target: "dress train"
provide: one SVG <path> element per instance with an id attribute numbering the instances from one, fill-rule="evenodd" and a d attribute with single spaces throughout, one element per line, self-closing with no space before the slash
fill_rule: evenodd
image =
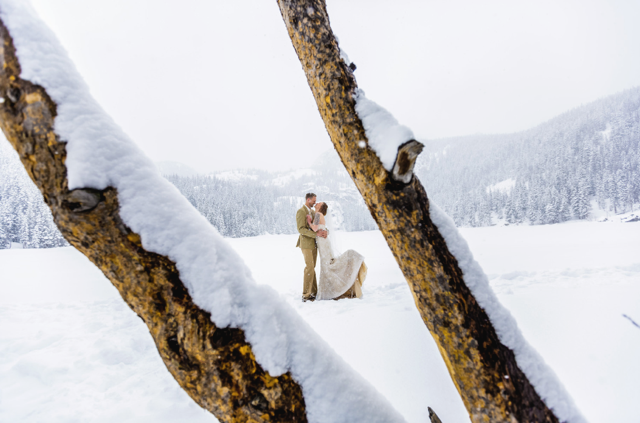
<path id="1" fill-rule="evenodd" d="M 363 298 L 362 287 L 367 274 L 367 267 L 364 261 L 364 257 L 354 250 L 349 250 L 334 258 L 331 247 L 330 235 L 326 238 L 317 237 L 316 239 L 321 266 L 320 275 L 318 282 L 318 290 L 316 299 L 320 300 L 352 298 Z M 319 229 L 326 229 L 326 225 L 319 225 Z"/>

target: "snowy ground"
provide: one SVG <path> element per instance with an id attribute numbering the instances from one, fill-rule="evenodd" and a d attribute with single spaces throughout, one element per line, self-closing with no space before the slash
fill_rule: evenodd
<path id="1" fill-rule="evenodd" d="M 47 250 L 0 250 L 0 423 L 71 422 L 215 422 L 214 417 L 198 408 L 180 389 L 163 366 L 144 324 L 121 302 L 115 290 L 84 257 L 71 248 Z M 640 223 L 578 223 L 557 225 L 461 229 L 499 297 L 514 315 L 525 335 L 556 372 L 590 422 L 638 422 L 635 403 L 640 396 L 640 331 L 623 314 L 640 323 Z M 303 262 L 293 236 L 267 236 L 228 240 L 246 260 L 258 282 L 268 284 L 280 292 L 329 344 L 393 403 L 409 422 L 428 422 L 427 405 L 435 409 L 445 423 L 469 421 L 437 350 L 417 312 L 407 286 L 379 231 L 344 234 L 342 243 L 365 254 L 369 270 L 364 300 L 299 303 Z"/>

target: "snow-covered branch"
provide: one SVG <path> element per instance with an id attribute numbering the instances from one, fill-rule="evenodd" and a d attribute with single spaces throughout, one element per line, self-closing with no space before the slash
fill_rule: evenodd
<path id="1" fill-rule="evenodd" d="M 430 202 L 418 178 L 414 176 L 406 183 L 400 183 L 391 175 L 398 149 L 412 138 L 411 131 L 401 125 L 387 112 L 362 99 L 352 70 L 345 61 L 331 28 L 324 0 L 278 0 L 281 14 L 332 142 L 384 235 L 412 290 L 418 310 L 439 347 L 452 378 L 473 421 L 512 422 L 516 421 L 575 422 L 584 421 L 571 399 L 553 373 L 525 340 L 512 317 L 500 304 L 488 284 L 488 280 L 473 258 L 468 247 L 449 218 Z"/>
<path id="2" fill-rule="evenodd" d="M 40 21 L 26 1 L 0 0 L 0 37 L 2 41 L 0 77 L 0 125 L 50 209 L 64 237 L 103 271 L 133 310 L 144 320 L 169 371 L 183 388 L 198 404 L 214 413 L 220 421 L 400 422 L 404 420 L 372 386 L 356 373 L 270 288 L 256 285 L 247 267 L 221 236 L 166 179 L 90 96 L 88 89 L 51 31 Z"/>

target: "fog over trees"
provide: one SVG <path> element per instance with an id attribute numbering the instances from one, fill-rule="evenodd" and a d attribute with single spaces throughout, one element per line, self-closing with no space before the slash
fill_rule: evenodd
<path id="1" fill-rule="evenodd" d="M 548 224 L 589 217 L 591 211 L 598 209 L 612 215 L 640 209 L 640 88 L 634 88 L 572 110 L 527 131 L 504 135 L 481 135 L 425 141 L 425 149 L 419 157 L 415 171 L 432 199 L 452 217 L 458 226 L 486 226 L 494 224 Z M 165 175 L 224 236 L 233 237 L 296 233 L 294 214 L 302 204 L 305 192 L 316 192 L 318 200 L 327 201 L 340 228 L 347 231 L 373 230 L 377 228 L 353 182 L 340 162 L 337 153 L 332 150 L 323 154 L 307 168 L 283 172 L 270 172 L 258 170 L 241 170 L 189 176 Z M 2 141 L 0 148 L 0 248 L 8 248 L 10 242 L 20 243 L 29 248 L 45 248 L 67 245 L 53 223 L 50 212 L 8 144 Z"/>
<path id="2" fill-rule="evenodd" d="M 347 231 L 373 230 L 377 227 L 351 179 L 340 162 L 334 150 L 321 155 L 308 169 L 301 169 L 288 172 L 271 172 L 256 170 L 242 170 L 227 172 L 222 172 L 204 176 L 189 176 L 165 175 L 181 192 L 224 236 L 233 237 L 255 236 L 266 233 L 275 234 L 296 234 L 295 214 L 304 202 L 304 193 L 311 192 L 316 194 L 319 201 L 327 202 L 337 227 Z"/>

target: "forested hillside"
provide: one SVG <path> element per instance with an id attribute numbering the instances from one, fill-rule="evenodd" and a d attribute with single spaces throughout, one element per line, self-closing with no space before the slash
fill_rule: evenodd
<path id="1" fill-rule="evenodd" d="M 601 219 L 640 208 L 640 88 L 635 88 L 575 109 L 527 131 L 504 135 L 478 135 L 427 141 L 416 166 L 416 172 L 431 198 L 453 217 L 458 226 L 486 226 L 494 224 L 549 224 L 575 219 Z M 294 216 L 306 192 L 315 192 L 320 200 L 328 202 L 337 223 L 346 231 L 372 230 L 376 226 L 360 195 L 341 163 L 336 152 L 332 150 L 323 154 L 308 168 L 282 172 L 243 170 L 220 172 L 207 175 L 165 175 L 224 236 L 241 237 L 265 234 L 290 234 L 296 232 Z M 31 249 L 67 245 L 53 224 L 49 210 L 8 144 L 4 139 L 0 146 L 0 248 L 7 248 L 10 242 L 18 242 Z M 189 169 L 173 162 L 159 167 L 164 170 Z"/>
<path id="2" fill-rule="evenodd" d="M 572 219 L 601 218 L 638 209 L 640 201 L 640 88 L 634 88 L 567 112 L 528 131 L 505 135 L 479 135 L 428 141 L 416 167 L 416 171 L 431 198 L 453 217 L 458 226 L 487 226 L 498 222 L 540 224 L 556 223 Z"/>
<path id="3" fill-rule="evenodd" d="M 276 234 L 291 234 L 296 232 L 295 213 L 303 203 L 305 192 L 315 192 L 320 200 L 327 202 L 339 228 L 346 231 L 374 230 L 376 226 L 355 186 L 342 166 L 335 151 L 329 151 L 318 158 L 309 168 L 283 172 L 269 172 L 258 170 L 242 170 L 191 176 L 165 175 L 189 200 L 224 236 L 233 237 L 253 236 L 267 233 Z M 42 200 L 42 196 L 29 178 L 9 144 L 4 139 L 0 146 L 0 248 L 8 248 L 11 242 L 21 243 L 25 248 L 44 248 L 67 245 L 53 223 L 50 211 Z"/>
<path id="4" fill-rule="evenodd" d="M 244 170 L 216 173 L 204 176 L 187 176 L 165 175 L 214 226 L 225 236 L 234 237 L 254 236 L 266 233 L 277 234 L 289 234 L 296 233 L 295 214 L 304 202 L 304 193 L 311 192 L 316 193 L 319 201 L 326 201 L 337 225 L 343 230 L 350 231 L 372 230 L 377 227 L 356 188 L 341 163 L 335 151 L 329 151 L 318 158 L 310 168 L 284 172 L 269 172 L 257 170 Z"/>
<path id="5" fill-rule="evenodd" d="M 50 210 L 44 203 L 40 192 L 29 178 L 18 157 L 4 137 L 0 135 L 0 248 L 8 248 L 11 242 L 22 244 L 26 248 L 47 248 L 68 245 L 59 232 L 53 221 Z"/>
<path id="6" fill-rule="evenodd" d="M 549 224 L 575 219 L 600 219 L 640 208 L 640 88 L 635 88 L 574 109 L 528 131 L 503 135 L 482 135 L 425 141 L 425 149 L 417 163 L 416 172 L 433 200 L 452 216 L 458 226 L 488 226 L 494 224 Z M 211 222 L 226 236 L 250 236 L 265 233 L 295 233 L 295 225 L 291 217 L 302 203 L 304 192 L 314 191 L 320 200 L 328 200 L 343 222 L 342 228 L 349 231 L 375 229 L 375 224 L 334 150 L 325 153 L 308 169 L 279 173 L 250 170 L 224 172 L 206 176 L 169 178 Z"/>

